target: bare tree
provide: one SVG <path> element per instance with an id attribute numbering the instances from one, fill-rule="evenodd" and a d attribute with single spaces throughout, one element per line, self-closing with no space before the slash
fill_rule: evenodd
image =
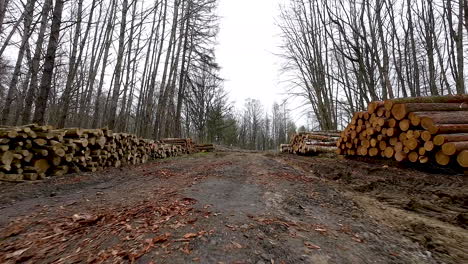
<path id="1" fill-rule="evenodd" d="M 25 7 L 26 11 L 24 18 L 24 28 L 23 33 L 16 63 L 13 73 L 11 81 L 9 85 L 7 96 L 4 105 L 2 115 L 1 124 L 7 124 L 9 119 L 11 106 L 15 96 L 18 82 L 21 73 L 21 69 L 23 64 L 23 60 L 26 50 L 28 46 L 28 42 L 31 32 L 31 26 L 33 18 L 34 8 L 35 4 L 35 0 L 28 0 Z"/>
<path id="2" fill-rule="evenodd" d="M 43 72 L 39 88 L 39 95 L 36 100 L 36 107 L 33 119 L 33 123 L 34 122 L 41 124 L 45 123 L 45 116 L 47 107 L 48 99 L 52 84 L 52 80 L 54 72 L 55 63 L 55 59 L 59 41 L 60 29 L 62 21 L 62 15 L 64 3 L 64 0 L 56 0 L 53 15 L 50 35 L 46 53 Z"/>

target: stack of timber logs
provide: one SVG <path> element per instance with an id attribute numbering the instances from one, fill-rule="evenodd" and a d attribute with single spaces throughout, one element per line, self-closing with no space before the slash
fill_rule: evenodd
<path id="1" fill-rule="evenodd" d="M 292 146 L 289 144 L 281 144 L 280 147 L 280 152 L 283 153 L 292 153 Z"/>
<path id="2" fill-rule="evenodd" d="M 195 150 L 198 152 L 212 152 L 216 149 L 215 148 L 213 144 L 198 144 L 194 146 Z"/>
<path id="3" fill-rule="evenodd" d="M 405 161 L 416 163 L 426 163 L 433 162 L 444 166 L 457 163 L 464 168 L 468 168 L 468 95 L 422 97 L 388 100 L 381 102 L 374 102 L 370 103 L 366 112 L 356 112 L 351 122 L 342 134 L 337 144 L 338 148 L 337 153 L 343 155 L 351 155 L 392 158 L 400 162 Z"/>
<path id="4" fill-rule="evenodd" d="M 295 154 L 308 155 L 315 155 L 321 153 L 331 153 L 336 152 L 337 148 L 336 145 L 338 140 L 340 136 L 340 132 L 336 131 L 323 131 L 319 132 L 305 132 L 296 134 L 291 140 L 290 144 L 290 152 Z"/>
<path id="5" fill-rule="evenodd" d="M 82 129 L 78 128 L 62 129 L 55 129 L 50 126 L 41 126 L 33 124 L 19 127 L 0 127 L 0 180 L 9 181 L 38 180 L 48 176 L 58 176 L 73 172 L 88 171 L 93 172 L 108 167 L 118 167 L 127 165 L 144 163 L 151 159 L 157 159 L 180 155 L 188 152 L 185 146 L 169 144 L 151 140 L 141 139 L 134 135 L 121 133 L 114 133 L 107 129 Z"/>
<path id="6" fill-rule="evenodd" d="M 179 146 L 184 150 L 186 154 L 190 154 L 196 152 L 195 145 L 192 140 L 193 139 L 187 138 L 165 138 L 167 139 L 162 139 L 162 143 L 166 144 Z"/>

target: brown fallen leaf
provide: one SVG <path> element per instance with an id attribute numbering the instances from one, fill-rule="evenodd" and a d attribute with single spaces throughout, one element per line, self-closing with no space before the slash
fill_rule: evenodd
<path id="1" fill-rule="evenodd" d="M 241 245 L 238 243 L 233 241 L 231 242 L 236 248 L 241 249 L 243 248 L 242 245 Z"/>
<path id="2" fill-rule="evenodd" d="M 191 252 L 189 248 L 189 243 L 185 243 L 187 244 L 184 244 L 184 246 L 180 248 L 181 251 L 188 255 L 188 254 L 192 253 Z"/>
<path id="3" fill-rule="evenodd" d="M 170 236 L 170 234 L 169 233 L 165 233 L 165 234 L 158 236 L 154 238 L 153 238 L 152 242 L 153 240 L 153 243 L 162 243 L 167 241 Z"/>
<path id="4" fill-rule="evenodd" d="M 189 219 L 187 222 L 188 224 L 192 224 L 196 222 L 198 219 L 196 218 L 192 219 Z"/>
<path id="5" fill-rule="evenodd" d="M 359 239 L 360 238 L 353 237 L 352 239 L 357 242 L 359 243 L 363 243 L 363 240 Z"/>
<path id="6" fill-rule="evenodd" d="M 321 249 L 321 247 L 317 245 L 313 244 L 310 242 L 304 242 L 304 244 L 307 248 L 312 249 Z"/>
<path id="7" fill-rule="evenodd" d="M 5 259 L 8 259 L 20 256 L 31 247 L 28 247 L 28 248 L 17 250 L 12 253 L 8 254 L 6 254 Z"/>
<path id="8" fill-rule="evenodd" d="M 6 238 L 18 235 L 19 234 L 24 230 L 24 226 L 18 225 L 16 225 L 10 228 L 2 234 L 0 235 L 5 238 Z"/>
<path id="9" fill-rule="evenodd" d="M 315 231 L 323 233 L 327 232 L 327 229 L 320 228 L 316 228 Z"/>
<path id="10" fill-rule="evenodd" d="M 102 218 L 102 216 L 98 216 L 89 214 L 74 214 L 72 217 L 73 221 L 82 224 L 91 224 L 96 222 Z"/>
<path id="11" fill-rule="evenodd" d="M 185 238 L 193 238 L 198 236 L 198 234 L 194 233 L 188 233 L 183 236 Z"/>

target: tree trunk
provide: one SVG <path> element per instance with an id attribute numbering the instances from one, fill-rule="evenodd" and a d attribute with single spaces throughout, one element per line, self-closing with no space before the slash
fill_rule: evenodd
<path id="1" fill-rule="evenodd" d="M 39 89 L 39 95 L 35 102 L 36 108 L 33 119 L 33 122 L 40 124 L 45 124 L 45 115 L 47 107 L 48 99 L 51 88 L 54 71 L 56 52 L 58 47 L 60 31 L 60 28 L 62 20 L 62 15 L 64 0 L 56 0 L 54 9 L 50 36 L 44 63 L 44 68 Z"/>
<path id="2" fill-rule="evenodd" d="M 106 40 L 105 44 L 104 51 L 102 66 L 100 78 L 100 81 L 98 85 L 97 94 L 95 99 L 94 114 L 92 124 L 92 128 L 97 128 L 100 124 L 100 115 L 101 117 L 100 108 L 101 104 L 100 103 L 100 99 L 102 92 L 102 88 L 104 83 L 105 71 L 106 70 L 110 47 L 112 43 L 112 31 L 114 27 L 114 20 L 115 16 L 114 12 L 116 4 L 116 0 L 112 0 L 109 18 L 106 29 Z"/>
<path id="3" fill-rule="evenodd" d="M 155 119 L 154 135 L 156 138 L 160 138 L 162 130 L 161 127 L 164 122 L 165 116 L 162 115 L 167 105 L 167 98 L 164 97 L 165 91 L 167 88 L 167 83 L 169 64 L 171 60 L 171 52 L 173 49 L 175 44 L 175 40 L 179 10 L 179 5 L 181 0 L 175 0 L 172 24 L 172 28 L 168 46 L 163 73 L 162 81 L 160 87 L 158 99 L 159 99 L 158 103 L 156 121 Z"/>
<path id="4" fill-rule="evenodd" d="M 38 36 L 30 70 L 31 77 L 28 91 L 27 92 L 25 100 L 25 103 L 22 114 L 22 124 L 29 124 L 32 113 L 32 108 L 34 100 L 38 87 L 38 77 L 41 58 L 43 47 L 45 32 L 47 28 L 48 18 L 49 13 L 52 6 L 52 0 L 45 0 L 41 14 L 41 21 L 40 28 Z"/>
<path id="5" fill-rule="evenodd" d="M 61 113 L 59 117 L 58 127 L 62 129 L 65 125 L 68 116 L 72 93 L 73 86 L 74 82 L 78 69 L 78 67 L 81 63 L 81 59 L 86 42 L 92 23 L 93 16 L 95 8 L 95 4 L 96 0 L 91 3 L 91 8 L 88 21 L 86 30 L 84 35 L 81 40 L 81 43 L 79 43 L 79 38 L 81 35 L 82 11 L 83 4 L 83 0 L 79 0 L 78 5 L 77 18 L 74 39 L 73 39 L 71 56 L 69 63 L 69 69 L 66 82 L 66 85 L 62 96 Z M 79 53 L 78 52 L 78 47 L 80 48 Z"/>
<path id="6" fill-rule="evenodd" d="M 464 0 L 464 15 L 465 23 L 465 27 L 467 31 L 468 34 L 468 0 Z"/>
<path id="7" fill-rule="evenodd" d="M 456 84 L 457 94 L 465 94 L 465 90 L 464 67 L 464 47 L 463 42 L 464 38 L 463 33 L 463 20 L 464 4 L 464 0 L 460 0 L 459 3 L 458 27 L 458 31 L 456 37 L 457 54 L 458 74 L 458 78 Z"/>
<path id="8" fill-rule="evenodd" d="M 174 121 L 175 129 L 175 137 L 181 137 L 182 131 L 181 117 L 182 111 L 182 107 L 184 99 L 186 86 L 186 79 L 187 74 L 186 69 L 186 59 L 188 48 L 189 27 L 190 23 L 190 19 L 192 7 L 192 3 L 190 0 L 188 3 L 186 18 L 184 42 L 183 47 L 181 68 L 179 82 L 179 86 L 177 99 L 176 112 Z"/>
<path id="9" fill-rule="evenodd" d="M 2 34 L 3 30 L 3 23 L 6 12 L 6 9 L 8 5 L 9 0 L 0 0 L 0 35 Z"/>
<path id="10" fill-rule="evenodd" d="M 7 96 L 5 100 L 4 106 L 2 114 L 2 118 L 0 123 L 4 125 L 8 123 L 9 121 L 11 106 L 13 102 L 17 88 L 19 77 L 21 73 L 21 69 L 25 52 L 28 45 L 28 41 L 31 34 L 30 30 L 32 22 L 35 4 L 36 0 L 28 0 L 26 4 L 26 13 L 24 19 L 24 29 L 23 33 L 16 63 L 9 86 Z"/>
<path id="11" fill-rule="evenodd" d="M 412 17 L 412 4 L 411 0 L 407 0 L 407 6 L 408 12 L 407 10 L 408 18 L 408 26 L 411 43 L 412 59 L 412 66 L 414 70 L 414 78 L 413 89 L 411 89 L 411 93 L 412 97 L 417 96 L 421 96 L 420 87 L 419 63 L 417 59 L 417 52 L 415 39 L 414 32 L 414 27 Z"/>
<path id="12" fill-rule="evenodd" d="M 111 101 L 110 103 L 109 118 L 108 124 L 110 129 L 114 129 L 116 124 L 116 114 L 121 83 L 122 65 L 124 57 L 125 39 L 126 19 L 128 8 L 128 0 L 123 0 L 122 9 L 121 28 L 120 26 L 119 42 L 116 67 L 115 74 L 115 79 Z"/>

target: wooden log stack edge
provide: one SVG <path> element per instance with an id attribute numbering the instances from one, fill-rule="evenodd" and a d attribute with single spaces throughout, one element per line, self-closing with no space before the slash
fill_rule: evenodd
<path id="1" fill-rule="evenodd" d="M 115 133 L 107 129 L 84 129 L 78 128 L 56 129 L 51 126 L 41 126 L 32 124 L 18 127 L 0 127 L 0 180 L 13 182 L 42 179 L 48 176 L 59 176 L 75 172 L 88 171 L 92 172 L 106 168 L 145 163 L 150 160 L 177 156 L 195 151 L 192 141 L 188 139 L 176 139 L 157 141 L 139 138 L 135 135 L 123 133 Z"/>
<path id="2" fill-rule="evenodd" d="M 430 162 L 445 166 L 453 165 L 468 168 L 468 95 L 420 97 L 371 102 L 368 106 L 367 111 L 355 113 L 350 123 L 342 133 L 337 145 L 337 154 L 377 157 L 383 157 L 396 160 L 400 162 L 406 161 L 425 164 Z"/>
<path id="3" fill-rule="evenodd" d="M 215 151 L 215 148 L 213 144 L 196 144 L 194 147 L 197 152 L 211 152 Z"/>
<path id="4" fill-rule="evenodd" d="M 280 146 L 280 152 L 286 152 L 295 154 L 306 155 L 316 155 L 322 153 L 334 153 L 337 149 L 336 145 L 340 135 L 340 131 L 318 131 L 316 132 L 304 132 L 296 134 L 292 137 L 290 144 Z"/>

